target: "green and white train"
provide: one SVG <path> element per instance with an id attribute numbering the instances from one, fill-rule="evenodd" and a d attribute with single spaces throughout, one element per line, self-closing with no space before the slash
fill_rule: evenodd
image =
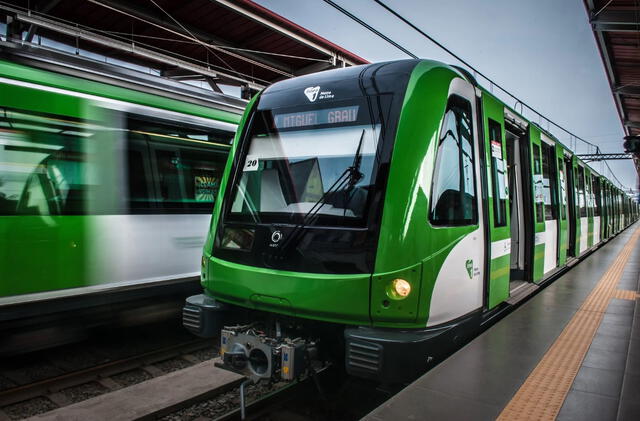
<path id="1" fill-rule="evenodd" d="M 189 297 L 183 311 L 183 324 L 195 333 L 206 337 L 220 332 L 225 365 L 259 380 L 269 378 L 293 379 L 311 366 L 313 360 L 343 359 L 348 373 L 385 382 L 405 381 L 419 374 L 437 354 L 457 340 L 465 329 L 474 329 L 533 292 L 546 282 L 638 219 L 638 205 L 546 131 L 517 113 L 475 82 L 466 71 L 438 62 L 425 60 L 404 60 L 334 70 L 278 82 L 251 100 L 241 122 L 231 152 L 234 161 L 225 170 L 202 260 L 202 295 Z"/>
<path id="2" fill-rule="evenodd" d="M 50 314 L 66 314 L 66 328 L 89 326 L 96 321 L 84 316 L 83 309 L 100 305 L 117 314 L 128 301 L 137 309 L 139 298 L 175 293 L 188 285 L 188 294 L 197 292 L 201 251 L 217 191 L 236 127 L 247 102 L 143 73 L 39 48 L 30 50 L 5 42 L 0 50 L 0 353 L 23 351 L 34 344 L 31 340 L 13 341 L 8 338 L 24 337 L 26 329 L 35 328 L 50 333 Z M 48 346 L 45 337 L 39 346 Z"/>

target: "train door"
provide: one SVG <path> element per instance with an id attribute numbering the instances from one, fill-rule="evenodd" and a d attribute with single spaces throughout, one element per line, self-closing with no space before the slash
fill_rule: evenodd
<path id="1" fill-rule="evenodd" d="M 578 251 L 578 256 L 588 249 L 588 213 L 586 193 L 585 182 L 585 170 L 583 165 L 578 164 L 577 169 L 577 184 L 578 199 L 579 235 L 577 238 L 579 248 Z"/>
<path id="2" fill-rule="evenodd" d="M 533 205 L 528 208 L 534 211 L 532 216 L 527 219 L 528 225 L 533 228 L 533 234 L 531 234 L 533 241 L 533 248 L 528 250 L 527 254 L 532 263 L 532 276 L 533 282 L 538 283 L 543 279 L 544 272 L 545 228 L 544 182 L 542 167 L 542 149 L 541 132 L 536 126 L 529 126 L 529 138 L 531 151 L 530 158 L 530 162 L 531 170 L 528 174 L 532 184 L 528 191 L 533 194 Z"/>
<path id="3" fill-rule="evenodd" d="M 489 165 L 488 194 L 489 202 L 487 208 L 490 244 L 488 261 L 489 267 L 487 285 L 487 297 L 486 302 L 489 310 L 509 298 L 509 272 L 511 249 L 511 239 L 509 205 L 510 195 L 514 193 L 508 189 L 508 162 L 505 141 L 503 105 L 493 97 L 489 95 L 483 95 L 482 103 L 486 161 Z"/>
<path id="4" fill-rule="evenodd" d="M 602 229 L 601 218 L 602 203 L 601 196 L 601 188 L 600 177 L 594 174 L 592 176 L 592 187 L 594 199 L 593 203 L 594 207 L 593 215 L 593 245 L 600 243 L 602 237 L 601 234 Z"/>
<path id="5" fill-rule="evenodd" d="M 566 172 L 567 194 L 568 203 L 567 210 L 567 218 L 568 234 L 567 249 L 566 251 L 567 257 L 576 257 L 576 240 L 577 236 L 576 229 L 576 197 L 575 193 L 576 189 L 575 184 L 575 176 L 574 165 L 572 157 L 565 155 L 564 160 Z"/>
<path id="6" fill-rule="evenodd" d="M 523 176 L 527 173 L 526 156 L 526 144 L 527 140 L 526 133 L 526 124 L 515 116 L 507 112 L 505 116 L 505 146 L 507 161 L 508 187 L 509 196 L 508 205 L 510 239 L 511 237 L 510 252 L 509 291 L 511 297 L 527 283 L 527 263 L 525 259 L 526 233 L 525 205 L 524 184 Z"/>
<path id="7" fill-rule="evenodd" d="M 559 187 L 558 192 L 558 217 L 558 244 L 557 261 L 559 267 L 565 265 L 566 261 L 569 236 L 568 200 L 568 185 L 566 168 L 564 158 L 564 152 L 562 147 L 558 144 L 556 144 L 555 153 L 557 164 L 557 178 Z"/>
<path id="8" fill-rule="evenodd" d="M 587 249 L 589 249 L 593 246 L 594 228 L 594 208 L 595 204 L 592 181 L 592 174 L 589 168 L 585 166 L 585 191 L 587 210 Z"/>
<path id="9" fill-rule="evenodd" d="M 555 142 L 544 134 L 541 134 L 542 186 L 544 201 L 544 251 L 543 274 L 546 274 L 554 270 L 558 265 L 558 253 L 560 236 L 558 226 L 559 221 L 558 196 L 558 189 L 555 146 Z"/>
<path id="10" fill-rule="evenodd" d="M 610 212 L 609 203 L 608 189 L 608 185 L 605 179 L 603 177 L 602 182 L 602 201 L 603 205 L 602 210 L 603 239 L 604 240 L 608 239 L 609 235 Z"/>

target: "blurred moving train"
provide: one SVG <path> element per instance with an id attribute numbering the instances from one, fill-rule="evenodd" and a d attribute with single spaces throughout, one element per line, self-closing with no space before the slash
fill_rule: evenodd
<path id="1" fill-rule="evenodd" d="M 39 48 L 34 51 L 5 44 L 0 48 L 0 334 L 1 352 L 12 347 L 5 337 L 19 335 L 27 324 L 41 323 L 46 314 L 64 311 L 69 314 L 69 324 L 91 324 L 73 310 L 105 304 L 112 309 L 131 299 L 175 292 L 188 285 L 189 290 L 197 286 L 199 260 L 214 202 L 235 130 L 246 101 L 139 72 Z"/>
<path id="2" fill-rule="evenodd" d="M 225 366 L 256 379 L 293 379 L 308 370 L 314 361 L 343 361 L 348 373 L 385 382 L 402 382 L 417 376 L 444 350 L 508 309 L 638 219 L 638 205 L 545 130 L 525 118 L 476 83 L 471 75 L 458 68 L 430 60 L 404 60 L 334 70 L 278 82 L 265 89 L 249 103 L 231 151 L 233 162 L 225 169 L 201 266 L 204 293 L 188 298 L 183 311 L 183 325 L 200 336 L 220 335 Z"/>

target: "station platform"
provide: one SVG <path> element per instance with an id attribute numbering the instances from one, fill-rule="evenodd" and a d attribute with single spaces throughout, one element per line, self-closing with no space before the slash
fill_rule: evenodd
<path id="1" fill-rule="evenodd" d="M 638 306 L 640 275 L 640 224 L 636 223 L 593 253 L 526 302 L 458 351 L 369 414 L 364 419 L 372 421 L 409 419 L 486 420 L 640 420 L 640 310 Z"/>

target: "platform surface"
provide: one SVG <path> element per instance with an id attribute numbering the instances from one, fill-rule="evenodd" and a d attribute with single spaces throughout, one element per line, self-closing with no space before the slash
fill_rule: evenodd
<path id="1" fill-rule="evenodd" d="M 640 420 L 640 313 L 637 309 L 640 271 L 640 224 L 635 224 L 604 245 L 513 312 L 365 417 L 366 420 L 438 419 L 457 420 L 530 419 L 553 420 Z"/>

